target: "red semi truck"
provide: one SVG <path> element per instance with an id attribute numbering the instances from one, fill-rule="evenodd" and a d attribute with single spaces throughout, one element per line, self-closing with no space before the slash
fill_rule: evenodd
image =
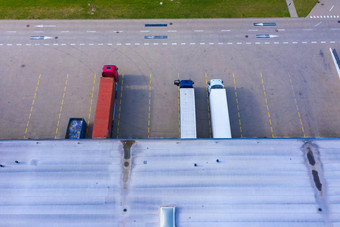
<path id="1" fill-rule="evenodd" d="M 100 80 L 99 90 L 98 95 L 96 111 L 93 128 L 92 138 L 96 139 L 111 138 L 112 127 L 113 123 L 114 116 L 115 102 L 116 93 L 118 78 L 118 68 L 114 65 L 104 65 L 103 67 L 102 76 Z"/>

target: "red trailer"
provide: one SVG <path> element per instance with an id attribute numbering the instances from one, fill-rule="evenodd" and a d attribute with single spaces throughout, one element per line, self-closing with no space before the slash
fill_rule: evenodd
<path id="1" fill-rule="evenodd" d="M 118 68 L 113 65 L 104 65 L 102 75 L 100 81 L 95 118 L 93 127 L 92 138 L 96 139 L 105 138 L 111 138 L 111 134 L 114 116 L 115 102 L 116 91 L 118 78 Z"/>

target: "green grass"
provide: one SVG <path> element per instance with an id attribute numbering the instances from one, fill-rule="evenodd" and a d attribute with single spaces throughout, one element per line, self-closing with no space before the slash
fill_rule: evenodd
<path id="1" fill-rule="evenodd" d="M 294 4 L 295 6 L 299 17 L 305 17 L 309 14 L 313 7 L 317 4 L 318 0 L 294 0 Z"/>
<path id="2" fill-rule="evenodd" d="M 138 19 L 143 18 L 234 18 L 257 17 L 285 17 L 289 16 L 285 0 L 93 0 L 90 1 L 86 0 L 0 0 L 0 19 L 115 19 L 134 18 Z M 295 0 L 299 7 L 298 14 L 304 16 L 313 6 L 308 2 L 314 2 L 314 0 Z M 92 6 L 96 9 L 93 13 L 91 10 Z"/>

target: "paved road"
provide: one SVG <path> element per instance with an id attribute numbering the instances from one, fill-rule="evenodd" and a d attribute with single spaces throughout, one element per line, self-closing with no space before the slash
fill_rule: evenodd
<path id="1" fill-rule="evenodd" d="M 87 136 L 91 135 L 101 69 L 104 64 L 118 64 L 120 79 L 114 130 L 114 137 L 123 138 L 175 138 L 179 137 L 178 110 L 178 90 L 173 84 L 173 80 L 190 78 L 195 81 L 196 91 L 197 123 L 198 138 L 210 138 L 206 85 L 206 81 L 213 78 L 220 78 L 224 80 L 227 89 L 233 137 L 338 137 L 340 132 L 339 80 L 328 48 L 340 49 L 340 23 L 335 19 L 301 19 L 241 19 L 183 20 L 123 20 L 77 21 L 2 21 L 0 32 L 0 60 L 1 76 L 0 89 L 1 101 L 0 138 L 64 138 L 68 117 L 84 117 L 90 125 Z M 253 23 L 275 22 L 277 26 L 254 26 Z M 166 27 L 145 27 L 146 23 L 157 24 L 166 24 Z"/>

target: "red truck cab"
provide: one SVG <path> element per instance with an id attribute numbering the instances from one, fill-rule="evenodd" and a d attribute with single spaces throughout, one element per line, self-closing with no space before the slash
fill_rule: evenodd
<path id="1" fill-rule="evenodd" d="M 105 77 L 113 77 L 116 82 L 118 82 L 118 67 L 114 65 L 104 65 L 103 67 L 102 76 Z"/>

